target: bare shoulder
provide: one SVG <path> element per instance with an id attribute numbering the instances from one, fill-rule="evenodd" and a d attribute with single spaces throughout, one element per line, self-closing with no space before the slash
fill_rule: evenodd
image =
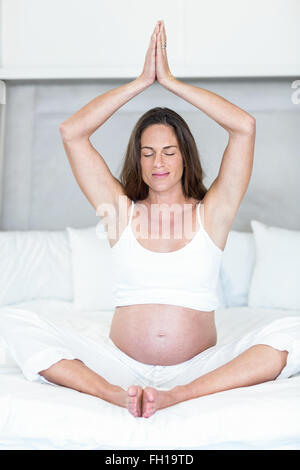
<path id="1" fill-rule="evenodd" d="M 225 248 L 228 236 L 233 224 L 238 209 L 228 206 L 224 198 L 220 197 L 219 192 L 214 190 L 214 184 L 212 184 L 202 200 L 200 208 L 200 214 L 202 225 L 214 243 L 223 251 Z"/>

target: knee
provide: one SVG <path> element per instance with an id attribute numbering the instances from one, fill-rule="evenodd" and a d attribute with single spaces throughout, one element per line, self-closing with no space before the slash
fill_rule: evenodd
<path id="1" fill-rule="evenodd" d="M 259 344 L 252 347 L 260 350 L 263 355 L 265 363 L 267 362 L 271 371 L 272 378 L 274 381 L 286 365 L 289 352 L 286 350 L 281 350 L 277 349 L 272 346 L 265 344 Z"/>
<path id="2" fill-rule="evenodd" d="M 277 352 L 278 350 L 281 359 L 281 370 L 286 366 L 287 362 L 287 360 L 289 352 L 286 350 L 282 350 L 284 351 L 279 350 L 276 349 Z"/>
<path id="3" fill-rule="evenodd" d="M 47 368 L 43 370 L 39 371 L 40 376 L 41 375 L 47 379 L 50 375 L 55 374 L 56 371 L 59 370 L 62 365 L 63 362 L 67 360 L 63 359 L 53 364 Z"/>
<path id="4" fill-rule="evenodd" d="M 282 351 L 280 350 L 275 349 L 276 353 L 277 351 L 278 361 L 278 367 L 277 374 L 275 371 L 275 376 L 274 380 L 277 378 L 285 367 L 287 363 L 288 354 L 289 354 L 287 350 Z"/>
<path id="5" fill-rule="evenodd" d="M 61 359 L 46 369 L 40 371 L 39 374 L 43 376 L 45 378 L 50 381 L 52 381 L 57 378 L 66 374 L 68 369 L 68 365 L 71 363 L 78 363 L 78 362 L 82 363 L 83 362 L 77 359 Z"/>

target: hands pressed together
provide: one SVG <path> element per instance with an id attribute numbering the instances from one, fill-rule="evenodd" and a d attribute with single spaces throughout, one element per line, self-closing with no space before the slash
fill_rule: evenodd
<path id="1" fill-rule="evenodd" d="M 163 20 L 159 20 L 156 24 L 153 32 L 151 36 L 150 43 L 146 55 L 143 70 L 139 78 L 146 82 L 149 86 L 157 80 L 162 86 L 166 81 L 174 78 L 170 71 L 168 63 L 166 48 L 167 42 L 166 37 L 166 33 L 164 24 Z"/>

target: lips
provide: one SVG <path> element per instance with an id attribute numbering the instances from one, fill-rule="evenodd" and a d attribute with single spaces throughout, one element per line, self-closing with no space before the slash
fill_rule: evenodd
<path id="1" fill-rule="evenodd" d="M 169 174 L 170 173 L 166 172 L 164 173 L 154 173 L 151 175 L 156 176 L 165 176 Z"/>

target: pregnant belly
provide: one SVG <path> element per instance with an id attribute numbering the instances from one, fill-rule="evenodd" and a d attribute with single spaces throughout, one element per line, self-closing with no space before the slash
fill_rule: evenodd
<path id="1" fill-rule="evenodd" d="M 199 311 L 177 306 L 157 304 L 143 304 L 139 305 L 122 306 L 115 309 L 109 336 L 116 346 L 129 356 L 140 362 L 155 365 L 173 365 L 186 361 L 208 348 L 216 344 L 216 331 L 214 319 L 214 312 Z"/>

